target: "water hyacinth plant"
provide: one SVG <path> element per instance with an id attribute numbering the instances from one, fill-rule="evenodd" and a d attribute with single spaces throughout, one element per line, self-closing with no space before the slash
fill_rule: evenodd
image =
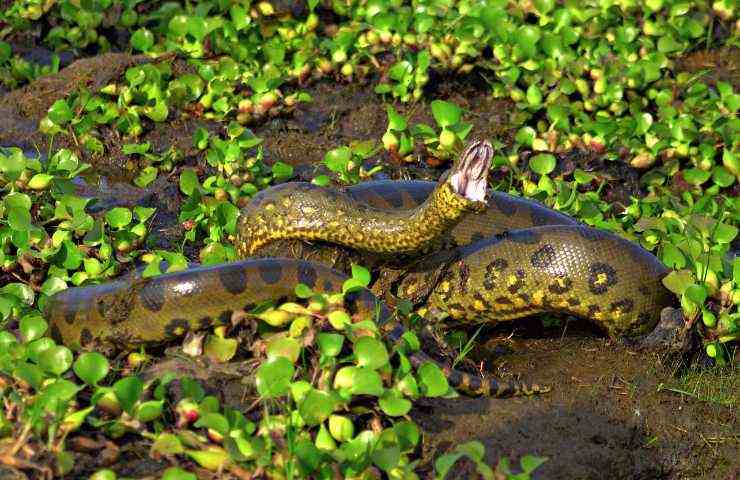
<path id="1" fill-rule="evenodd" d="M 439 453 L 423 450 L 428 437 L 410 414 L 422 398 L 454 397 L 440 368 L 432 362 L 413 367 L 407 357 L 421 342 L 410 332 L 399 345 L 384 343 L 374 318 L 354 319 L 344 304 L 345 294 L 370 283 L 371 272 L 356 266 L 343 292 L 321 295 L 297 284 L 297 301 L 262 305 L 250 312 L 248 326 L 219 326 L 187 340 L 179 356 L 219 373 L 240 362 L 246 402 L 231 402 L 205 378 L 182 372 L 148 375 L 161 359 L 161 349 L 142 349 L 114 359 L 97 352 L 76 353 L 52 339 L 42 312 L 50 296 L 66 288 L 104 283 L 139 268 L 144 278 L 188 268 L 191 263 L 214 264 L 236 260 L 233 241 L 239 210 L 261 189 L 301 177 L 323 186 L 347 186 L 384 175 L 402 178 L 448 165 L 468 138 L 498 131 L 490 178 L 497 190 L 536 199 L 589 225 L 617 233 L 647 248 L 673 271 L 664 279 L 686 324 L 701 344 L 702 361 L 735 378 L 740 327 L 740 257 L 737 252 L 740 221 L 740 94 L 733 70 L 739 47 L 737 5 L 730 0 L 691 2 L 677 0 L 489 1 L 362 0 L 151 2 L 136 0 L 16 0 L 0 9 L 0 96 L 0 137 L 0 464 L 46 478 L 63 475 L 118 479 L 121 454 L 131 443 L 144 447 L 135 454 L 159 463 L 154 475 L 168 479 L 214 478 L 453 478 L 457 469 L 484 478 L 528 478 L 549 467 L 541 453 L 497 459 L 474 438 Z M 357 87 L 382 102 L 371 120 L 380 119 L 381 129 L 349 127 L 315 97 L 325 85 Z M 269 136 L 292 132 L 324 135 L 319 166 L 292 165 L 269 148 Z M 112 54 L 57 96 L 52 81 L 63 64 L 103 54 Z M 89 188 L 109 173 L 136 188 L 136 202 Z M 481 338 L 454 331 L 461 364 Z M 470 84 L 497 107 L 458 102 Z M 83 461 L 85 451 L 99 452 L 110 464 Z M 661 384 L 660 390 L 699 398 L 684 388 Z M 397 315 L 419 319 L 403 304 Z M 493 116 L 506 124 L 486 130 Z M 723 438 L 703 439 L 717 449 Z"/>

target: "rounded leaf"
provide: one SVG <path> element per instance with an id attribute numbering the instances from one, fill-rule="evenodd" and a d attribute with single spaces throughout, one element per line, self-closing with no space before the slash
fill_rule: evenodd
<path id="1" fill-rule="evenodd" d="M 325 333 L 319 333 L 317 336 L 317 342 L 321 355 L 331 357 L 335 357 L 341 352 L 345 337 L 341 334 Z"/>
<path id="2" fill-rule="evenodd" d="M 329 417 L 333 412 L 336 405 L 336 399 L 330 394 L 321 390 L 312 389 L 303 399 L 299 406 L 299 413 L 307 425 L 318 425 Z"/>
<path id="3" fill-rule="evenodd" d="M 536 173 L 542 175 L 546 175 L 550 173 L 555 169 L 556 163 L 556 158 L 551 154 L 538 154 L 531 158 L 529 164 L 530 168 Z"/>
<path id="4" fill-rule="evenodd" d="M 367 336 L 359 338 L 354 345 L 354 349 L 356 362 L 359 366 L 369 368 L 374 370 L 387 364 L 389 358 L 387 350 L 384 344 L 380 340 Z"/>
<path id="5" fill-rule="evenodd" d="M 267 349 L 267 355 L 268 359 L 272 359 L 280 357 L 288 359 L 291 363 L 295 363 L 297 361 L 301 351 L 301 344 L 296 339 L 288 337 L 273 337 L 268 344 Z"/>
<path id="6" fill-rule="evenodd" d="M 421 365 L 417 371 L 418 382 L 422 389 L 422 393 L 429 397 L 434 397 L 444 395 L 449 389 L 449 385 L 445 376 L 441 369 L 435 364 L 430 362 L 426 362 Z"/>
<path id="7" fill-rule="evenodd" d="M 441 127 L 448 127 L 459 123 L 462 115 L 462 110 L 456 104 L 441 100 L 435 100 L 431 102 L 431 110 L 437 124 Z"/>
<path id="8" fill-rule="evenodd" d="M 132 221 L 133 217 L 132 211 L 130 209 L 123 207 L 116 207 L 106 212 L 106 220 L 111 227 L 118 229 L 122 228 L 128 225 Z"/>
<path id="9" fill-rule="evenodd" d="M 379 405 L 383 412 L 390 416 L 400 416 L 405 415 L 410 411 L 412 404 L 409 400 L 405 398 L 395 389 L 388 389 L 379 399 Z"/>
<path id="10" fill-rule="evenodd" d="M 151 31 L 145 28 L 139 28 L 131 37 L 130 42 L 133 47 L 138 50 L 145 52 L 149 50 L 153 46 L 154 42 L 154 37 Z"/>
<path id="11" fill-rule="evenodd" d="M 73 369 L 76 375 L 82 380 L 89 385 L 97 385 L 97 383 L 107 376 L 109 369 L 109 362 L 103 355 L 97 352 L 87 352 L 80 355 L 74 363 Z"/>
<path id="12" fill-rule="evenodd" d="M 23 341 L 27 343 L 37 339 L 43 336 L 47 329 L 48 325 L 45 319 L 39 315 L 27 315 L 21 318 L 19 328 Z"/>
<path id="13" fill-rule="evenodd" d="M 259 368 L 256 375 L 256 387 L 259 394 L 265 398 L 272 398 L 280 396 L 287 393 L 294 371 L 294 366 L 287 358 L 280 356 L 264 362 Z"/>
<path id="14" fill-rule="evenodd" d="M 54 346 L 42 352 L 39 356 L 39 366 L 46 371 L 55 375 L 60 375 L 67 371 L 72 364 L 73 358 L 72 352 L 69 348 L 62 346 Z"/>

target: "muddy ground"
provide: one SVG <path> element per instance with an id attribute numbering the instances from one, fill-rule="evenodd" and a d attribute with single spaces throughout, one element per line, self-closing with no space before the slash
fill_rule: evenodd
<path id="1" fill-rule="evenodd" d="M 615 344 L 587 329 L 571 326 L 543 331 L 538 321 L 513 324 L 490 334 L 473 356 L 485 361 L 485 368 L 506 377 L 514 375 L 554 387 L 551 393 L 533 398 L 424 400 L 411 413 L 426 433 L 421 453 L 423 477 L 430 477 L 432 459 L 466 440 L 478 439 L 486 445 L 486 457 L 493 464 L 503 454 L 515 460 L 528 453 L 550 458 L 534 477 L 540 479 L 735 479 L 740 472 L 740 433 L 737 408 L 740 384 L 737 367 L 721 370 L 693 366 L 688 377 L 677 377 L 677 362 L 652 352 L 635 352 Z M 384 103 L 368 85 L 343 85 L 325 81 L 308 88 L 315 102 L 300 106 L 291 115 L 270 120 L 253 128 L 265 141 L 267 161 L 281 160 L 296 166 L 298 177 L 309 178 L 322 168 L 318 165 L 327 150 L 357 140 L 380 139 L 387 124 Z M 462 79 L 435 78 L 428 97 L 451 100 L 469 110 L 466 119 L 474 124 L 473 135 L 510 142 L 517 127 L 517 114 L 511 103 L 490 99 L 484 78 L 475 75 Z M 159 246 L 178 245 L 183 231 L 175 222 L 180 203 L 173 175 L 157 181 L 148 191 L 105 181 L 107 188 L 80 187 L 81 191 L 104 200 L 103 205 L 145 203 L 159 207 L 163 212 L 153 232 Z M 3 126 L 0 145 L 20 145 L 29 150 L 42 106 L 25 102 L 37 88 L 43 88 L 45 105 L 67 91 L 70 86 L 53 78 L 0 97 Z M 626 202 L 630 195 L 640 193 L 638 173 L 617 163 L 604 164 L 598 153 L 585 150 L 561 156 L 558 168 L 566 172 L 579 166 L 612 181 L 606 194 L 616 203 Z M 112 467 L 122 474 L 142 478 L 160 471 L 164 464 L 148 460 L 146 449 L 137 441 L 124 446 Z M 155 128 L 147 134 L 163 147 L 186 142 L 197 120 L 177 120 L 181 128 Z M 388 177 L 436 178 L 441 170 L 416 166 L 401 166 L 379 153 L 378 160 L 388 162 Z M 97 72 L 87 83 L 90 88 L 100 87 L 137 59 L 118 57 L 109 70 Z M 115 155 L 95 160 L 99 172 L 113 172 L 113 178 L 126 178 L 126 165 Z M 228 375 L 218 382 L 228 404 L 234 402 L 247 387 Z M 415 121 L 433 124 L 428 105 L 396 106 Z M 474 478 L 463 465 L 450 478 Z M 185 163 L 190 164 L 200 161 L 194 152 L 187 152 Z M 694 394 L 688 395 L 658 388 L 662 385 Z M 93 453 L 87 466 L 94 468 L 99 456 Z M 497 172 L 493 178 L 505 179 L 505 172 Z M 117 152 L 116 146 L 106 142 L 111 152 Z M 734 408 L 721 405 L 730 401 Z"/>

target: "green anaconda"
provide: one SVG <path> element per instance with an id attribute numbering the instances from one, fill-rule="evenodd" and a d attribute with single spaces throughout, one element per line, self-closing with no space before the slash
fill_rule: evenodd
<path id="1" fill-rule="evenodd" d="M 415 219 L 418 229 L 435 229 L 437 237 L 445 237 L 445 248 L 411 262 L 394 284 L 394 295 L 415 301 L 436 317 L 448 316 L 459 322 L 496 322 L 544 311 L 573 313 L 597 323 L 611 336 L 636 335 L 650 330 L 659 319 L 661 309 L 670 303 L 671 296 L 659 281 L 668 272 L 659 260 L 637 245 L 611 233 L 593 229 L 537 203 L 495 192 L 487 194 L 484 211 L 476 213 L 486 181 L 476 177 L 480 172 L 478 163 L 466 164 L 464 153 L 449 175 L 439 182 L 369 182 L 341 191 L 331 191 L 303 183 L 289 183 L 260 192 L 254 199 L 255 204 L 271 204 L 272 220 L 265 216 L 262 223 L 246 220 L 264 210 L 246 208 L 241 215 L 237 247 L 241 253 L 251 251 L 244 238 L 302 238 L 344 242 L 348 246 L 372 251 L 364 242 L 370 229 L 382 229 L 383 214 Z M 150 279 L 120 280 L 97 286 L 70 289 L 57 294 L 47 302 L 47 313 L 55 336 L 71 346 L 88 348 L 123 347 L 166 340 L 190 331 L 231 320 L 232 316 L 266 299 L 291 298 L 295 282 L 305 283 L 319 292 L 337 291 L 347 276 L 319 263 L 287 258 L 267 258 L 187 270 Z M 540 387 L 464 374 L 445 368 L 451 385 L 469 394 L 502 395 L 538 392 Z M 342 206 L 343 214 L 355 220 L 333 226 L 335 233 L 306 233 L 305 229 L 289 227 L 301 224 L 300 210 L 307 205 L 324 209 L 323 218 L 339 220 L 333 201 Z M 457 212 L 447 222 L 423 221 L 425 213 L 409 217 L 409 211 L 430 212 L 446 209 L 432 204 L 449 197 L 450 185 L 457 196 Z M 395 243 L 396 251 L 406 253 L 436 245 L 434 235 L 425 234 Z M 391 342 L 399 339 L 404 329 L 389 321 L 385 328 Z M 491 150 L 487 148 L 465 151 L 489 165 Z M 377 298 L 366 290 L 356 308 L 360 314 Z M 283 237 L 265 233 L 266 226 L 283 232 Z M 417 364 L 428 358 L 421 352 L 411 359 Z M 401 228 L 403 235 L 413 236 L 415 231 Z M 463 179 L 454 176 L 463 170 Z"/>

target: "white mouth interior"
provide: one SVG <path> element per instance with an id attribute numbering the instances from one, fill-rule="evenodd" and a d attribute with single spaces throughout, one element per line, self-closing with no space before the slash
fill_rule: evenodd
<path id="1" fill-rule="evenodd" d="M 455 173 L 450 177 L 450 182 L 455 192 L 469 200 L 479 202 L 485 201 L 487 181 L 485 177 L 478 179 L 473 179 L 479 175 L 472 175 L 473 172 L 467 172 L 463 170 Z"/>

